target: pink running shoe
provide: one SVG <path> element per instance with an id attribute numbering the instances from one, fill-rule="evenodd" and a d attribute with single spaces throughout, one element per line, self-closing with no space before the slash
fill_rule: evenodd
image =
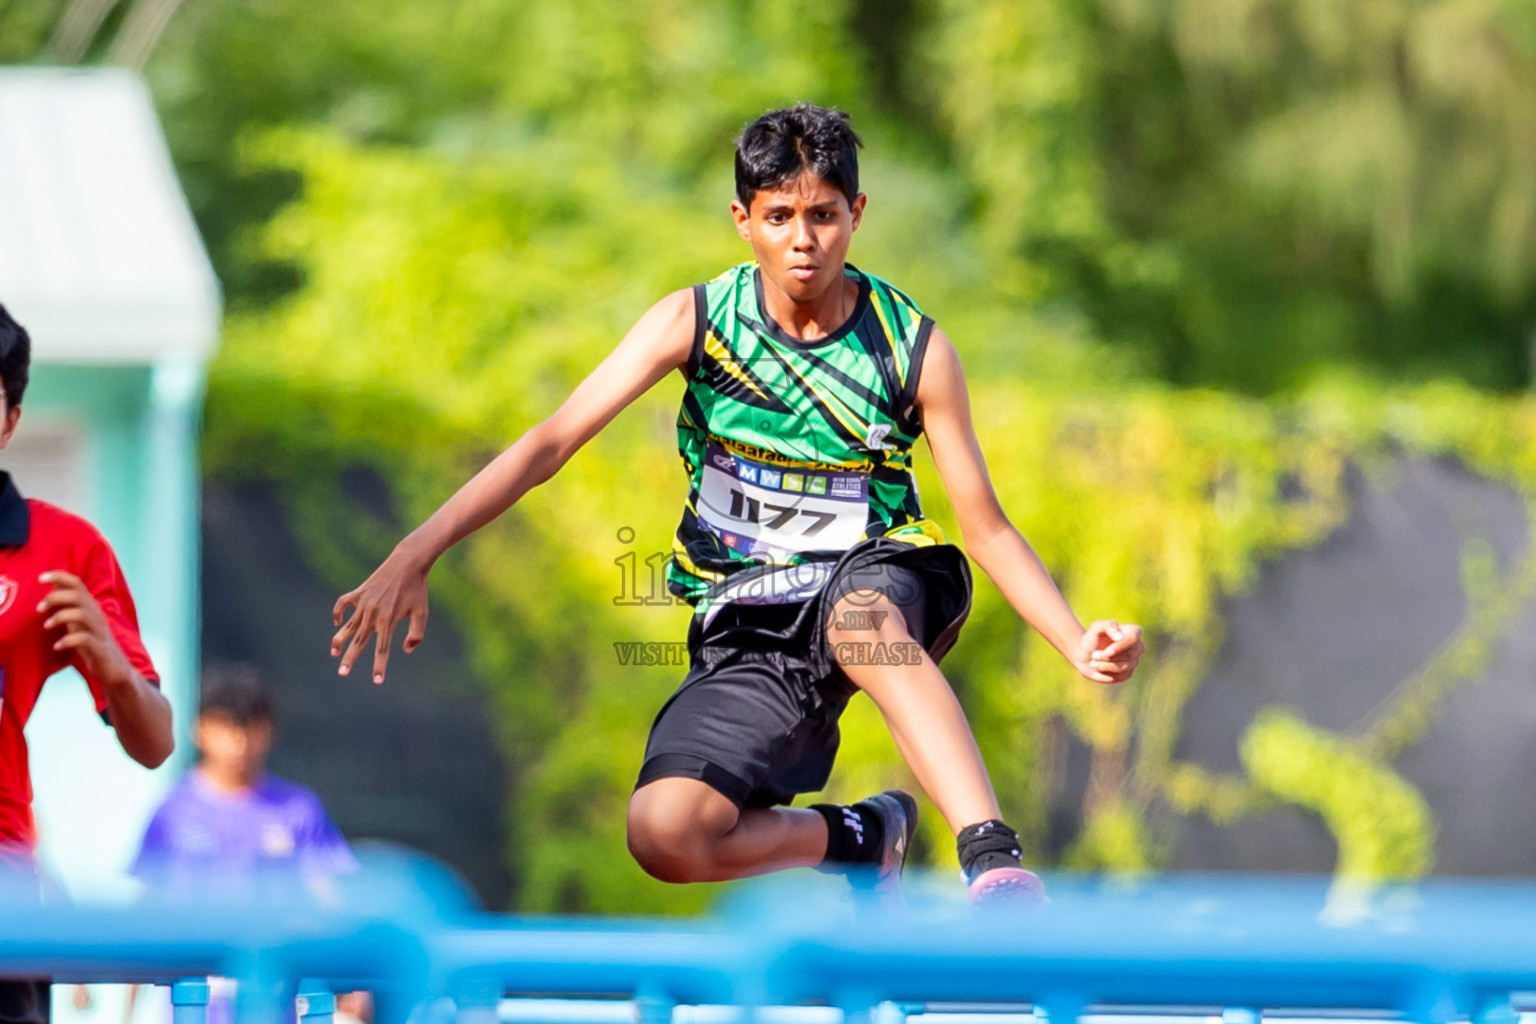
<path id="1" fill-rule="evenodd" d="M 978 909 L 1023 909 L 1043 906 L 1049 903 L 1042 881 L 1033 873 L 1022 868 L 1010 867 L 999 867 L 984 871 L 968 884 L 968 899 L 971 906 Z"/>

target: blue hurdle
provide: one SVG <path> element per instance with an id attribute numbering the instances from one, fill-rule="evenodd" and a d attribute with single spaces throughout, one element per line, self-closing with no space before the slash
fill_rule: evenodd
<path id="1" fill-rule="evenodd" d="M 380 1024 L 453 1015 L 458 1024 L 494 1024 L 506 996 L 625 999 L 637 1024 L 714 1024 L 702 1007 L 803 1007 L 761 1013 L 763 1023 L 830 1024 L 832 1014 L 871 1024 L 948 1024 L 943 1015 L 1004 1010 L 1008 1019 L 1045 1017 L 1057 1024 L 1134 1008 L 1143 1014 L 1220 1016 L 1224 1024 L 1251 1024 L 1278 1010 L 1399 1017 L 1426 1024 L 1466 1017 L 1487 1024 L 1512 1021 L 1511 992 L 1536 991 L 1536 885 L 1437 881 L 1365 894 L 1341 919 L 1335 891 L 1322 882 L 1222 877 L 1119 882 L 1084 878 L 1053 879 L 1051 907 L 1005 916 L 979 917 L 958 903 L 927 898 L 919 884 L 907 910 L 879 910 L 829 894 L 827 879 L 786 879 L 744 888 L 719 914 L 705 919 L 662 921 L 525 917 L 477 913 L 452 894 L 421 895 L 432 887 L 399 866 L 366 870 L 348 881 L 337 907 L 279 900 L 260 907 L 8 908 L 0 917 L 0 974 L 85 982 L 132 981 L 171 985 L 175 1024 L 205 1024 L 209 974 L 239 979 L 241 1024 L 273 1024 L 295 1003 L 301 1024 L 332 1024 L 336 990 L 374 990 Z M 550 1024 L 596 1024 L 589 1004 L 545 1002 L 539 1011 Z M 536 1018 L 511 1014 L 505 1024 L 528 1024 Z"/>

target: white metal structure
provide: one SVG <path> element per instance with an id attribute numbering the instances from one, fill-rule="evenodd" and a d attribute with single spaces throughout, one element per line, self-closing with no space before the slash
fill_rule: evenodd
<path id="1" fill-rule="evenodd" d="M 153 363 L 171 355 L 205 361 L 217 340 L 222 312 L 219 287 L 178 184 L 150 97 L 141 79 L 122 69 L 0 69 L 0 293 L 37 340 L 38 356 L 45 361 L 81 363 Z"/>

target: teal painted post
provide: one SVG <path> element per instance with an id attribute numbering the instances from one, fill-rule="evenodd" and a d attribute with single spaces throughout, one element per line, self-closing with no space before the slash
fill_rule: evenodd
<path id="1" fill-rule="evenodd" d="M 199 590 L 200 485 L 197 435 L 206 378 L 201 364 L 187 357 L 167 358 L 153 366 L 146 420 L 145 492 L 152 511 L 145 519 L 143 540 L 148 584 L 156 600 L 140 602 L 146 611 L 153 606 L 171 650 L 162 674 L 179 722 L 190 724 L 198 690 L 200 609 Z M 178 744 L 178 749 L 190 750 L 190 744 Z"/>

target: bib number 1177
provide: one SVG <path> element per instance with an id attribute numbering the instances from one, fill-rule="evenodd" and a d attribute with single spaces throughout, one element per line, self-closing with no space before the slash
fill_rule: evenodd
<path id="1" fill-rule="evenodd" d="M 801 536 L 815 537 L 838 517 L 834 513 L 817 511 L 795 506 L 785 506 L 766 503 L 745 494 L 739 489 L 732 488 L 730 492 L 731 506 L 728 515 L 741 522 L 760 523 L 770 529 L 783 530 L 798 514 L 816 521 L 803 530 Z M 761 517 L 764 510 L 771 514 L 766 520 Z"/>

